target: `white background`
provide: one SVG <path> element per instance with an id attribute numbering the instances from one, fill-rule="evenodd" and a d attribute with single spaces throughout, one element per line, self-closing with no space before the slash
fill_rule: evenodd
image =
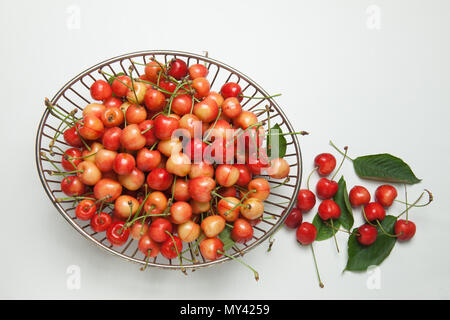
<path id="1" fill-rule="evenodd" d="M 0 0 L 1 76 L 1 154 L 0 161 L 1 229 L 0 298 L 34 298 L 243 299 L 284 298 L 288 299 L 333 298 L 391 299 L 406 298 L 450 298 L 450 267 L 449 242 L 450 216 L 448 197 L 450 176 L 449 122 L 450 116 L 450 2 L 404 0 L 276 1 L 15 1 Z M 83 238 L 58 214 L 41 187 L 34 161 L 34 142 L 37 126 L 44 109 L 43 97 L 52 97 L 65 82 L 91 65 L 117 55 L 145 49 L 170 49 L 201 53 L 206 49 L 211 57 L 231 65 L 254 79 L 269 92 L 283 94 L 278 100 L 296 129 L 310 131 L 311 135 L 301 139 L 305 171 L 312 168 L 313 157 L 319 152 L 333 152 L 327 141 L 332 139 L 341 146 L 348 145 L 350 156 L 387 152 L 399 156 L 409 163 L 423 183 L 409 187 L 409 198 L 414 199 L 424 187 L 433 190 L 436 201 L 427 208 L 414 210 L 410 214 L 418 229 L 415 238 L 408 243 L 398 244 L 380 269 L 380 290 L 367 287 L 369 273 L 342 273 L 346 259 L 345 233 L 338 236 L 342 252 L 337 254 L 332 240 L 316 244 L 316 252 L 325 288 L 318 287 L 310 250 L 296 244 L 294 232 L 283 230 L 278 232 L 272 253 L 266 253 L 267 242 L 249 253 L 245 259 L 259 271 L 261 278 L 257 284 L 248 270 L 233 262 L 195 272 L 187 277 L 179 272 L 152 270 L 141 272 L 137 265 L 126 262 L 101 250 Z M 71 264 L 81 267 L 81 289 L 68 291 L 66 270 Z M 380 29 L 370 29 L 370 4 L 380 8 Z M 362 183 L 355 175 L 350 162 L 346 162 L 343 171 L 349 186 Z M 72 29 L 70 9 L 72 5 L 80 9 L 80 29 Z M 389 213 L 399 212 L 404 207 L 396 205 Z M 361 223 L 360 212 L 355 210 L 356 223 Z M 374 192 L 377 183 L 364 183 Z M 313 213 L 305 214 L 305 220 L 312 221 Z"/>

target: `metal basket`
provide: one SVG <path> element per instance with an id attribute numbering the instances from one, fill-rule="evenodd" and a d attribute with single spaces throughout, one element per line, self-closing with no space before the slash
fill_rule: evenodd
<path id="1" fill-rule="evenodd" d="M 101 70 L 114 75 L 122 72 L 127 73 L 130 65 L 134 65 L 135 72 L 140 76 L 145 68 L 132 62 L 145 63 L 152 57 L 166 63 L 173 58 L 182 58 L 189 65 L 195 63 L 205 63 L 209 71 L 208 79 L 211 84 L 211 90 L 220 91 L 220 86 L 226 82 L 231 81 L 239 83 L 245 96 L 256 97 L 267 97 L 263 99 L 252 99 L 244 98 L 241 104 L 245 110 L 253 110 L 259 106 L 270 106 L 270 117 L 271 125 L 278 123 L 284 132 L 294 132 L 293 128 L 286 116 L 278 105 L 272 98 L 268 98 L 269 94 L 248 77 L 228 65 L 207 57 L 185 52 L 152 50 L 127 54 L 106 60 L 84 71 L 65 84 L 56 94 L 51 101 L 61 112 L 68 113 L 75 108 L 81 109 L 91 101 L 89 86 L 96 80 L 106 77 L 97 71 Z M 75 217 L 75 203 L 71 201 L 56 202 L 56 199 L 64 196 L 60 188 L 61 178 L 50 175 L 53 168 L 50 162 L 60 167 L 61 153 L 55 152 L 54 156 L 50 156 L 48 146 L 55 133 L 61 121 L 55 117 L 46 109 L 39 124 L 36 139 L 36 163 L 41 182 L 47 194 L 60 214 L 81 234 L 95 244 L 110 253 L 139 264 L 146 264 L 145 257 L 137 248 L 137 241 L 130 239 L 125 245 L 118 247 L 112 246 L 106 238 L 105 233 L 96 233 L 90 227 L 89 221 L 81 221 Z M 286 135 L 287 149 L 285 158 L 290 164 L 290 180 L 284 184 L 278 180 L 273 180 L 266 176 L 272 188 L 279 186 L 271 191 L 269 198 L 264 203 L 265 207 L 264 216 L 274 219 L 263 219 L 258 225 L 254 226 L 254 238 L 244 244 L 237 244 L 226 253 L 234 257 L 245 253 L 261 243 L 280 227 L 289 212 L 294 205 L 301 181 L 302 167 L 300 147 L 296 135 Z M 181 264 L 178 258 L 170 260 L 166 259 L 160 255 L 148 261 L 149 266 L 158 267 L 166 269 L 177 269 L 184 268 L 193 270 L 229 261 L 231 259 L 225 256 L 214 261 L 208 261 L 192 248 L 190 244 L 184 244 L 184 249 L 188 250 L 192 261 L 197 259 L 198 263 L 189 263 L 184 259 Z M 258 118 L 267 131 L 267 112 L 260 112 Z M 69 147 L 61 136 L 54 143 L 64 150 Z M 41 152 L 46 152 L 48 159 L 41 156 Z"/>

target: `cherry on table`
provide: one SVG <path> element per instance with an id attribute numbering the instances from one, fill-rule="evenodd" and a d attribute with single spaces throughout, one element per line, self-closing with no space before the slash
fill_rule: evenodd
<path id="1" fill-rule="evenodd" d="M 367 205 L 370 201 L 371 197 L 369 192 L 365 187 L 357 185 L 352 188 L 349 193 L 349 200 L 351 204 L 353 207 L 357 207 L 363 205 Z"/>
<path id="2" fill-rule="evenodd" d="M 300 224 L 300 225 L 297 229 L 296 233 L 297 241 L 301 243 L 303 245 L 308 245 L 314 242 L 316 238 L 317 234 L 317 230 L 315 226 L 312 224 L 308 222 L 304 222 Z"/>
<path id="3" fill-rule="evenodd" d="M 316 202 L 316 198 L 313 192 L 308 189 L 301 189 L 298 194 L 297 197 L 297 208 L 299 208 L 302 212 L 306 212 L 310 210 L 315 206 Z"/>
<path id="4" fill-rule="evenodd" d="M 381 221 L 385 218 L 386 214 L 385 209 L 377 202 L 371 202 L 364 206 L 364 212 L 366 217 L 368 221 L 373 221 L 377 219 Z"/>
<path id="5" fill-rule="evenodd" d="M 326 178 L 322 178 L 317 182 L 316 189 L 316 193 L 319 198 L 323 200 L 332 198 L 337 192 L 338 190 L 338 184 L 336 181 L 330 180 Z"/>
<path id="6" fill-rule="evenodd" d="M 397 196 L 397 191 L 395 187 L 391 185 L 381 185 L 376 189 L 375 196 L 376 201 L 382 205 L 384 207 L 390 207 Z"/>
<path id="7" fill-rule="evenodd" d="M 398 240 L 406 241 L 410 239 L 414 236 L 416 231 L 416 227 L 415 223 L 409 220 L 399 219 L 395 224 L 395 228 L 394 226 L 395 232 Z"/>
<path id="8" fill-rule="evenodd" d="M 320 175 L 324 176 L 328 175 L 335 169 L 336 165 L 336 159 L 332 154 L 328 153 L 321 153 L 315 157 L 314 162 L 315 166 L 318 168 L 317 170 Z"/>
<path id="9" fill-rule="evenodd" d="M 359 243 L 366 246 L 370 245 L 376 241 L 378 232 L 376 228 L 373 226 L 368 224 L 364 224 L 357 229 L 357 235 L 356 237 Z"/>
<path id="10" fill-rule="evenodd" d="M 298 228 L 301 224 L 303 219 L 301 210 L 297 208 L 293 208 L 284 222 L 287 227 L 292 228 Z"/>
<path id="11" fill-rule="evenodd" d="M 322 201 L 318 208 L 318 213 L 321 219 L 325 221 L 331 219 L 337 219 L 339 218 L 341 214 L 341 210 L 339 206 L 335 201 L 330 199 L 327 199 Z"/>

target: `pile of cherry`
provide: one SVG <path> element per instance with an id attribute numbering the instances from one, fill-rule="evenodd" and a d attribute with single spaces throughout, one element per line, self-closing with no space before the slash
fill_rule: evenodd
<path id="1" fill-rule="evenodd" d="M 138 241 L 138 249 L 149 259 L 161 254 L 168 259 L 192 260 L 184 256 L 183 243 L 190 243 L 198 247 L 204 259 L 215 260 L 226 254 L 220 235 L 226 227 L 231 230 L 231 240 L 242 244 L 253 238 L 253 226 L 263 220 L 264 200 L 269 197 L 270 187 L 267 179 L 253 176 L 265 173 L 273 179 L 283 179 L 289 176 L 290 165 L 282 158 L 268 157 L 263 142 L 266 135 L 256 113 L 243 110 L 240 103 L 244 96 L 238 83 L 229 82 L 224 84 L 219 93 L 211 91 L 207 78 L 208 70 L 203 64 L 186 65 L 182 59 L 174 59 L 163 65 L 152 58 L 145 66 L 145 74 L 133 78 L 131 67 L 128 74 L 112 75 L 102 72 L 109 81 L 96 80 L 90 88 L 91 97 L 100 103 L 90 103 L 82 110 L 82 117 L 76 118 L 76 110 L 64 115 L 46 99 L 46 104 L 52 114 L 60 119 L 64 140 L 71 147 L 65 150 L 55 145 L 56 135 L 50 146 L 51 153 L 61 152 L 62 171 L 56 165 L 52 175 L 63 175 L 61 190 L 68 196 L 57 201 L 76 200 L 75 218 L 88 221 L 95 232 L 106 232 L 107 240 L 114 246 L 124 245 L 131 237 Z M 229 146 L 239 144 L 244 146 L 244 152 L 235 151 Z"/>

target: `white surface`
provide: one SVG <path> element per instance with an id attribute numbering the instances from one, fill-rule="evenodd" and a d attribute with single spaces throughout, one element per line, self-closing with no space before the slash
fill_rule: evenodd
<path id="1" fill-rule="evenodd" d="M 1 119 L 1 216 L 3 224 L 1 233 L 0 298 L 143 298 L 154 299 L 241 298 L 245 299 L 280 298 L 294 299 L 305 298 L 450 298 L 449 212 L 448 207 L 450 148 L 448 141 L 450 112 L 450 1 L 365 1 L 169 1 L 74 1 L 0 1 L 1 85 L 2 114 Z M 433 190 L 436 201 L 425 209 L 411 211 L 411 217 L 418 225 L 417 235 L 410 243 L 397 245 L 390 257 L 380 266 L 381 288 L 372 290 L 367 287 L 368 274 L 341 273 L 346 261 L 345 234 L 338 237 L 343 253 L 337 254 L 332 240 L 315 245 L 325 289 L 318 288 L 310 250 L 298 246 L 293 232 L 283 230 L 277 234 L 273 251 L 266 254 L 266 243 L 246 256 L 246 261 L 258 269 L 262 279 L 256 284 L 250 273 L 238 263 L 228 263 L 185 276 L 179 272 L 156 270 L 141 273 L 137 266 L 106 253 L 84 239 L 57 212 L 42 189 L 34 164 L 34 138 L 43 109 L 42 98 L 52 96 L 68 80 L 86 68 L 109 57 L 145 49 L 172 49 L 200 53 L 208 49 L 209 55 L 244 72 L 270 92 L 283 94 L 278 100 L 296 128 L 309 131 L 312 135 L 300 139 L 307 172 L 316 153 L 332 150 L 328 143 L 330 138 L 340 145 L 349 145 L 351 156 L 383 152 L 395 154 L 408 162 L 423 182 L 408 189 L 411 200 L 425 187 Z M 81 289 L 68 291 L 66 268 L 77 264 L 81 269 Z M 380 30 L 367 28 L 369 5 L 377 5 L 381 14 Z M 69 29 L 67 24 L 71 4 L 80 8 L 80 29 Z M 343 170 L 349 186 L 360 183 L 348 161 Z M 373 192 L 377 184 L 366 183 Z M 310 221 L 314 214 L 308 213 L 304 219 Z M 361 222 L 360 213 L 356 210 L 357 223 Z M 397 206 L 392 212 L 397 212 L 404 207 Z"/>

